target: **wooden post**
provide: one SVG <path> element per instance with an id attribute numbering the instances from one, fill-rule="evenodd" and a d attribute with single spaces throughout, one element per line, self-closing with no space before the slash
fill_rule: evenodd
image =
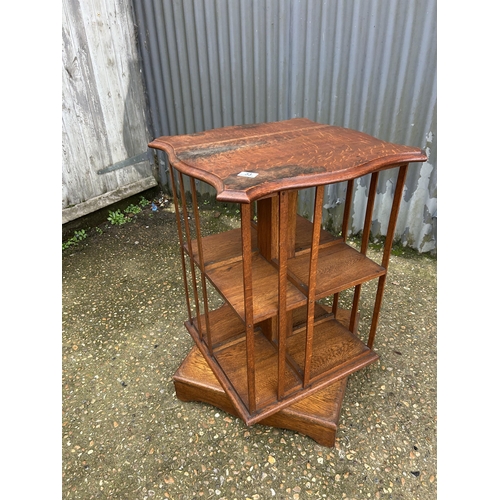
<path id="1" fill-rule="evenodd" d="M 319 248 L 319 239 L 321 228 L 324 190 L 324 185 L 316 187 L 314 216 L 312 238 L 310 254 L 308 293 L 307 302 L 307 315 L 306 342 L 304 360 L 303 386 L 306 387 L 310 382 L 310 377 L 313 341 L 314 321 L 315 299 L 318 254 Z"/>
<path id="2" fill-rule="evenodd" d="M 400 166 L 391 211 L 384 247 L 384 251 L 382 261 L 382 266 L 387 270 L 389 263 L 391 249 L 396 227 L 397 218 L 402 197 L 406 175 L 408 168 L 408 164 Z M 371 326 L 367 345 L 372 350 L 374 342 L 381 306 L 386 279 L 386 273 L 379 278 L 374 307 Z"/>
<path id="3" fill-rule="evenodd" d="M 368 247 L 371 228 L 376 191 L 378 182 L 379 172 L 375 172 L 371 175 L 369 193 L 368 197 L 363 230 L 362 236 L 361 251 L 362 255 L 366 255 Z M 349 328 L 354 334 L 354 331 L 359 304 L 361 289 L 361 285 L 357 285 L 355 288 L 352 304 L 351 314 Z"/>
<path id="4" fill-rule="evenodd" d="M 198 253 L 200 265 L 203 298 L 206 334 L 206 341 L 210 355 L 213 355 L 213 351 L 210 328 L 209 315 L 209 309 L 207 292 L 205 267 L 204 263 L 202 239 L 201 234 L 199 212 L 197 204 L 197 195 L 195 183 L 195 179 L 190 176 L 190 184 L 192 196 L 193 209 L 197 239 Z M 201 335 L 202 335 L 202 325 L 198 323 L 198 327 Z"/>
<path id="5" fill-rule="evenodd" d="M 253 304 L 252 267 L 251 228 L 251 209 L 250 204 L 241 204 L 241 232 L 242 246 L 243 268 L 244 292 L 245 316 L 246 348 L 248 399 L 249 411 L 251 415 L 256 409 L 255 372 L 255 356 Z"/>
<path id="6" fill-rule="evenodd" d="M 287 271 L 288 249 L 288 195 L 282 190 L 279 194 L 279 229 L 279 246 L 278 259 L 279 263 L 278 272 L 278 383 L 277 394 L 278 400 L 283 399 L 285 390 L 285 371 L 286 349 L 286 342 L 288 326 L 287 303 Z"/>
<path id="7" fill-rule="evenodd" d="M 342 235 L 344 242 L 346 242 L 348 234 L 349 223 L 350 211 L 352 203 L 353 193 L 354 180 L 352 179 L 347 182 L 346 198 L 344 206 L 344 210 L 342 228 Z"/>
<path id="8" fill-rule="evenodd" d="M 202 336 L 201 320 L 196 275 L 193 255 L 188 213 L 183 178 L 183 174 L 179 173 L 180 190 L 182 207 L 184 220 L 184 225 L 186 236 L 187 249 L 190 260 L 190 267 L 192 279 L 192 285 L 197 319 L 198 331 L 201 340 Z"/>
<path id="9" fill-rule="evenodd" d="M 277 196 L 274 196 L 257 201 L 257 226 L 258 230 L 257 235 L 258 246 L 260 254 L 268 261 L 278 258 L 278 236 L 279 204 L 279 200 Z"/>
<path id="10" fill-rule="evenodd" d="M 346 197 L 344 205 L 344 209 L 342 227 L 342 232 L 341 234 L 344 242 L 347 242 L 347 239 L 349 227 L 349 221 L 351 209 L 354 187 L 354 180 L 352 179 L 347 182 Z M 332 312 L 336 318 L 337 315 L 339 299 L 339 292 L 334 295 L 332 306 Z"/>
<path id="11" fill-rule="evenodd" d="M 175 177 L 174 170 L 171 164 L 169 163 L 170 176 L 171 178 L 173 196 L 175 209 L 177 226 L 180 248 L 182 269 L 186 300 L 186 306 L 187 304 L 189 322 L 193 325 L 192 313 L 190 303 L 189 290 L 187 276 L 184 248 L 184 241 L 180 216 L 179 205 L 176 187 Z"/>

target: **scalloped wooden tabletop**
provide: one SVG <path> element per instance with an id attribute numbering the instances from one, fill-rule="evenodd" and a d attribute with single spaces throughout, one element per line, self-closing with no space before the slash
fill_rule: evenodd
<path id="1" fill-rule="evenodd" d="M 362 132 L 335 126 L 320 124 L 304 118 L 297 118 L 277 122 L 225 127 L 188 135 L 162 136 L 152 141 L 148 146 L 167 153 L 170 163 L 181 172 L 209 183 L 216 189 L 218 201 L 248 203 L 281 190 L 302 188 L 348 180 L 376 171 L 412 162 L 422 162 L 427 160 L 425 152 L 419 148 L 394 144 L 380 140 Z"/>

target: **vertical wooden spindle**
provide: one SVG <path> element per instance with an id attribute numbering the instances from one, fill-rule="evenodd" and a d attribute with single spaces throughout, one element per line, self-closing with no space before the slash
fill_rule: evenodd
<path id="1" fill-rule="evenodd" d="M 344 243 L 347 242 L 350 215 L 354 188 L 354 180 L 352 179 L 347 182 L 346 196 L 344 205 L 344 209 L 341 235 L 343 239 Z M 335 292 L 333 299 L 332 308 L 332 312 L 336 318 L 337 315 L 340 294 Z"/>
<path id="2" fill-rule="evenodd" d="M 286 294 L 287 296 L 287 271 L 288 249 L 288 194 L 282 190 L 279 194 L 279 229 L 278 260 L 279 264 L 278 269 L 278 378 L 277 397 L 279 401 L 284 397 L 285 389 L 286 343 L 288 322 Z"/>
<path id="3" fill-rule="evenodd" d="M 169 163 L 170 176 L 171 180 L 174 203 L 176 216 L 177 227 L 180 247 L 184 286 L 185 289 L 186 301 L 188 312 L 189 323 L 193 324 L 192 312 L 191 309 L 189 291 L 185 258 L 184 244 L 184 240 L 182 231 L 182 227 L 180 215 L 179 203 L 177 193 L 174 170 L 171 164 Z"/>
<path id="4" fill-rule="evenodd" d="M 254 330 L 253 307 L 252 265 L 251 225 L 251 211 L 250 204 L 240 204 L 241 220 L 241 231 L 242 247 L 243 269 L 245 317 L 247 368 L 248 406 L 250 414 L 254 413 L 256 409 L 255 368 L 255 353 Z"/>
<path id="5" fill-rule="evenodd" d="M 197 321 L 197 328 L 200 340 L 202 340 L 202 332 L 200 310 L 199 299 L 198 295 L 196 273 L 192 248 L 192 244 L 189 220 L 185 192 L 183 177 L 183 173 L 180 173 L 179 178 L 181 199 L 184 221 L 184 225 L 186 236 L 187 249 L 190 260 L 190 267 L 192 278 L 193 297 L 194 297 Z"/>
<path id="6" fill-rule="evenodd" d="M 296 238 L 297 211 L 298 194 L 297 190 L 286 191 L 286 195 L 288 199 L 288 227 L 287 231 L 288 239 L 288 258 L 292 258 L 295 256 Z"/>
<path id="7" fill-rule="evenodd" d="M 311 246 L 309 269 L 309 278 L 307 304 L 307 315 L 306 340 L 304 362 L 303 387 L 305 387 L 310 384 L 311 370 L 311 365 L 313 346 L 314 315 L 317 272 L 317 266 L 319 246 L 319 242 L 321 227 L 324 190 L 324 186 L 318 186 L 316 189 L 312 239 Z"/>
<path id="8" fill-rule="evenodd" d="M 383 257 L 381 265 L 386 269 L 386 273 L 379 278 L 374 307 L 368 342 L 367 344 L 370 349 L 373 347 L 378 321 L 386 279 L 393 239 L 395 234 L 396 224 L 404 187 L 405 180 L 408 168 L 408 164 L 400 166 L 391 211 L 384 247 Z"/>
<path id="9" fill-rule="evenodd" d="M 278 220 L 279 206 L 279 201 L 277 195 L 257 201 L 257 205 L 258 223 L 257 242 L 260 253 L 266 260 L 270 261 L 278 257 L 278 245 L 279 237 L 277 228 L 279 224 Z"/>
<path id="10" fill-rule="evenodd" d="M 209 317 L 209 311 L 205 271 L 203 251 L 202 238 L 201 234 L 199 212 L 197 204 L 197 195 L 194 177 L 190 177 L 190 182 L 193 204 L 193 211 L 195 222 L 197 240 L 198 254 L 200 265 L 202 288 L 204 310 L 206 333 L 206 341 L 210 355 L 213 355 Z M 199 330 L 202 331 L 202 327 L 199 323 Z"/>
<path id="11" fill-rule="evenodd" d="M 404 189 L 405 181 L 408 169 L 408 164 L 404 164 L 399 169 L 395 192 L 393 201 L 391 211 L 384 248 L 383 256 L 381 265 L 387 269 L 389 265 L 389 260 L 396 228 L 397 219 L 400 207 L 400 205 Z"/>
<path id="12" fill-rule="evenodd" d="M 361 253 L 365 256 L 368 248 L 368 247 L 374 208 L 374 204 L 376 196 L 377 185 L 378 185 L 379 172 L 375 172 L 371 174 L 369 193 L 368 197 L 363 230 L 362 234 Z M 361 290 L 361 285 L 356 285 L 353 298 L 349 328 L 354 334 L 354 329 L 356 322 L 356 317 L 358 309 Z"/>
<path id="13" fill-rule="evenodd" d="M 379 176 L 379 172 L 375 172 L 371 174 L 370 185 L 365 216 L 363 231 L 362 235 L 361 252 L 365 256 L 368 248 L 368 247 L 372 221 L 373 215 L 374 205 Z"/>
<path id="14" fill-rule="evenodd" d="M 343 219 L 342 228 L 342 237 L 345 243 L 348 235 L 350 212 L 352 203 L 353 194 L 354 180 L 352 179 L 347 182 L 346 200 L 345 198 Z"/>

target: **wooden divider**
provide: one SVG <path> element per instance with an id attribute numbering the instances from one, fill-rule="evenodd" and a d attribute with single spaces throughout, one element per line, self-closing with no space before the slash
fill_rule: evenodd
<path id="1" fill-rule="evenodd" d="M 185 258 L 184 244 L 184 240 L 180 216 L 179 204 L 176 186 L 174 169 L 171 163 L 169 163 L 169 168 L 171 180 L 174 203 L 176 216 L 176 222 L 177 226 L 181 257 L 182 271 L 184 286 L 185 290 L 186 302 L 188 312 L 188 316 L 190 324 L 193 324 L 192 312 L 191 309 L 189 291 Z"/>
<path id="2" fill-rule="evenodd" d="M 201 236 L 199 212 L 197 202 L 197 194 L 194 177 L 190 177 L 190 183 L 192 198 L 192 203 L 197 239 L 199 262 L 201 276 L 204 312 L 206 331 L 206 341 L 210 355 L 213 355 L 213 350 L 209 317 L 209 308 L 207 292 L 205 266 L 204 262 L 202 236 Z M 199 324 L 200 336 L 202 333 L 201 323 Z M 194 261 L 193 255 L 191 258 Z"/>
<path id="3" fill-rule="evenodd" d="M 256 411 L 255 363 L 254 321 L 253 312 L 252 262 L 251 225 L 251 209 L 250 204 L 240 204 L 241 222 L 241 230 L 242 248 L 243 266 L 244 300 L 246 344 L 247 381 L 248 389 L 248 406 L 250 414 Z"/>
<path id="4" fill-rule="evenodd" d="M 193 254 L 189 217 L 187 209 L 186 195 L 183 178 L 183 174 L 179 172 L 179 181 L 181 201 L 184 223 L 184 228 L 190 265 L 191 276 L 192 280 L 192 288 L 195 305 L 195 307 L 197 322 L 201 340 L 202 337 L 201 332 L 201 317 L 197 283 L 195 266 Z"/>
<path id="5" fill-rule="evenodd" d="M 288 198 L 286 192 L 281 191 L 278 196 L 279 210 L 279 223 L 277 232 L 279 236 L 278 241 L 278 320 L 278 369 L 277 400 L 283 399 L 285 391 L 285 371 L 286 349 L 287 325 L 287 272 L 288 242 L 287 232 L 288 228 Z"/>
<path id="6" fill-rule="evenodd" d="M 400 165 L 391 211 L 387 233 L 384 246 L 384 250 L 382 260 L 382 265 L 386 270 L 389 264 L 391 249 L 396 227 L 396 223 L 402 197 L 406 175 L 408 170 L 408 164 Z M 367 346 L 372 350 L 374 342 L 383 295 L 386 279 L 386 273 L 379 278 L 372 317 L 372 321 Z"/>
<path id="7" fill-rule="evenodd" d="M 308 386 L 310 382 L 313 341 L 315 301 L 318 256 L 319 246 L 319 239 L 321 227 L 324 192 L 324 186 L 318 186 L 315 190 L 315 202 L 312 237 L 310 255 L 307 306 L 306 344 L 304 351 L 304 364 L 303 387 Z"/>

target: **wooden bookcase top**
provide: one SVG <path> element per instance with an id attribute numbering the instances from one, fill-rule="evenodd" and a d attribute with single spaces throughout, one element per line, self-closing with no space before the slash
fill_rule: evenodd
<path id="1" fill-rule="evenodd" d="M 218 201 L 248 203 L 281 190 L 305 188 L 353 179 L 372 172 L 412 162 L 427 161 L 426 153 L 419 148 L 394 144 L 380 140 L 362 132 L 335 126 L 320 124 L 304 118 L 296 118 L 277 122 L 225 127 L 187 135 L 163 136 L 151 141 L 149 147 L 164 151 L 174 167 L 183 173 L 206 182 L 216 188 Z"/>

